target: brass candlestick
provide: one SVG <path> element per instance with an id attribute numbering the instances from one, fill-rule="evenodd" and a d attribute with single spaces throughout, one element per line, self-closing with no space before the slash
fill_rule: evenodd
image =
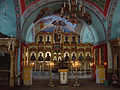
<path id="1" fill-rule="evenodd" d="M 73 65 L 75 68 L 76 73 L 75 76 L 75 81 L 74 85 L 75 87 L 79 87 L 80 85 L 78 82 L 78 74 L 77 69 L 80 65 L 81 64 L 77 61 L 75 61 Z"/>
<path id="2" fill-rule="evenodd" d="M 79 87 L 80 85 L 78 82 L 78 78 L 77 67 L 75 67 L 76 74 L 75 75 L 75 81 L 74 85 L 75 87 Z"/>
<path id="3" fill-rule="evenodd" d="M 54 85 L 52 79 L 52 68 L 54 65 L 54 63 L 52 62 L 50 62 L 50 81 L 48 85 L 50 87 L 54 87 Z"/>

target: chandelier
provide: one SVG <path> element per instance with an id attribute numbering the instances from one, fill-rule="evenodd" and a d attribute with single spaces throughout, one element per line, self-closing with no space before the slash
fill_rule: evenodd
<path id="1" fill-rule="evenodd" d="M 67 0 L 65 1 L 64 2 L 64 3 L 61 8 L 61 17 L 64 17 L 65 19 L 73 24 L 77 24 L 81 19 L 83 20 L 89 25 L 92 23 L 91 16 L 85 9 L 84 5 L 83 7 L 83 3 L 81 0 L 79 4 L 77 0 Z"/>

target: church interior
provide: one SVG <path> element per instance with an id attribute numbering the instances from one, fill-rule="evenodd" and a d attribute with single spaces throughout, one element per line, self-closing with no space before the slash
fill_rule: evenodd
<path id="1" fill-rule="evenodd" d="M 120 0 L 0 0 L 0 89 L 11 90 L 22 90 L 27 89 L 34 90 L 52 90 L 50 89 L 57 90 L 55 89 L 62 90 L 102 90 L 120 90 L 120 17 L 119 19 L 120 11 Z"/>

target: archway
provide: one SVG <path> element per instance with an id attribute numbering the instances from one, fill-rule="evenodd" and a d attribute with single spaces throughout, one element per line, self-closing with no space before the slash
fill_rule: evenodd
<path id="1" fill-rule="evenodd" d="M 87 8 L 86 10 L 91 14 L 93 22 L 87 29 L 91 32 L 89 33 L 93 33 L 91 34 L 94 38 L 94 42 L 92 43 L 97 44 L 99 43 L 97 42 L 103 41 L 103 44 L 105 40 L 106 42 L 106 31 L 103 23 L 99 17 L 91 10 L 90 10 Z M 33 27 L 37 24 L 34 22 L 37 18 L 35 17 L 39 17 L 41 13 L 40 12 L 40 11 L 45 10 L 46 10 L 46 6 L 49 12 L 50 9 L 50 7 L 49 9 L 46 5 L 45 7 L 41 7 L 37 8 L 34 12 L 30 13 L 32 14 L 28 16 L 25 21 L 22 28 L 23 29 L 22 32 L 22 40 L 23 38 L 26 42 L 28 37 L 29 37 L 29 33 L 31 33 L 31 26 L 32 27 Z M 38 23 L 42 23 L 42 19 L 45 20 L 45 19 L 42 18 L 47 18 L 45 17 L 48 16 L 59 16 L 59 14 L 52 13 L 54 12 L 52 11 L 51 10 L 52 14 L 51 13 L 45 14 L 45 16 L 44 15 L 40 18 L 39 18 L 38 22 L 39 21 Z M 41 32 L 42 30 L 43 29 L 48 29 L 48 26 L 47 25 L 42 27 L 42 25 L 38 27 Z M 48 52 L 51 47 L 49 47 L 49 44 L 48 42 L 48 46 L 43 47 L 44 48 L 48 48 Z M 84 68 L 84 67 L 88 66 L 87 68 L 84 69 L 86 70 L 82 69 L 85 71 L 87 71 L 87 69 L 89 66 L 89 65 L 85 64 L 87 65 L 82 67 Z M 34 38 L 38 38 L 36 39 L 35 40 L 36 44 L 38 41 L 37 39 L 39 38 L 34 36 Z M 92 55 L 91 57 L 93 61 L 93 54 L 91 54 Z M 44 39 L 47 37 L 43 36 L 43 40 Z M 76 40 L 73 38 L 75 37 L 71 38 L 72 40 Z M 87 56 L 83 58 L 85 59 L 84 60 L 88 57 Z M 83 34 L 87 33 L 83 31 Z M 85 47 L 79 47 L 82 49 Z M 55 56 L 54 60 L 57 60 Z M 42 47 L 43 46 L 41 45 L 38 47 Z M 84 53 L 84 54 L 88 52 L 87 51 L 85 52 Z M 72 57 L 70 54 L 70 58 L 72 58 Z M 74 30 L 73 28 L 73 32 L 75 32 Z M 52 40 L 51 38 L 48 40 Z M 53 29 L 53 27 L 50 28 Z M 34 29 L 32 30 L 33 32 L 34 30 Z M 47 38 L 49 38 L 48 35 Z M 45 50 L 44 54 L 46 52 Z M 68 52 L 72 53 L 69 51 L 68 51 Z M 79 56 L 77 55 L 76 55 L 77 57 Z M 47 68 L 48 70 L 50 69 L 48 68 Z M 80 32 L 79 35 L 81 34 Z M 75 48 L 77 47 L 72 47 Z M 51 4 L 53 4 L 52 2 Z M 88 26 L 87 24 L 86 26 Z M 37 35 L 36 33 L 35 35 Z M 87 47 L 86 49 L 88 49 Z M 37 52 L 38 54 L 38 51 Z"/>
<path id="2" fill-rule="evenodd" d="M 10 65 L 11 61 L 10 54 L 3 50 L 0 50 L 0 85 L 2 85 L 9 86 L 10 80 L 10 67 L 11 63 Z"/>

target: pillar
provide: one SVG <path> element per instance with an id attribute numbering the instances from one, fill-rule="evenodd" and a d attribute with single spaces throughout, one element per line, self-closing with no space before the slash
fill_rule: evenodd
<path id="1" fill-rule="evenodd" d="M 14 87 L 14 69 L 13 71 L 14 67 L 13 68 L 14 65 L 13 59 L 14 57 L 13 56 L 14 52 L 12 51 L 10 51 L 11 60 L 10 71 L 10 87 Z"/>

